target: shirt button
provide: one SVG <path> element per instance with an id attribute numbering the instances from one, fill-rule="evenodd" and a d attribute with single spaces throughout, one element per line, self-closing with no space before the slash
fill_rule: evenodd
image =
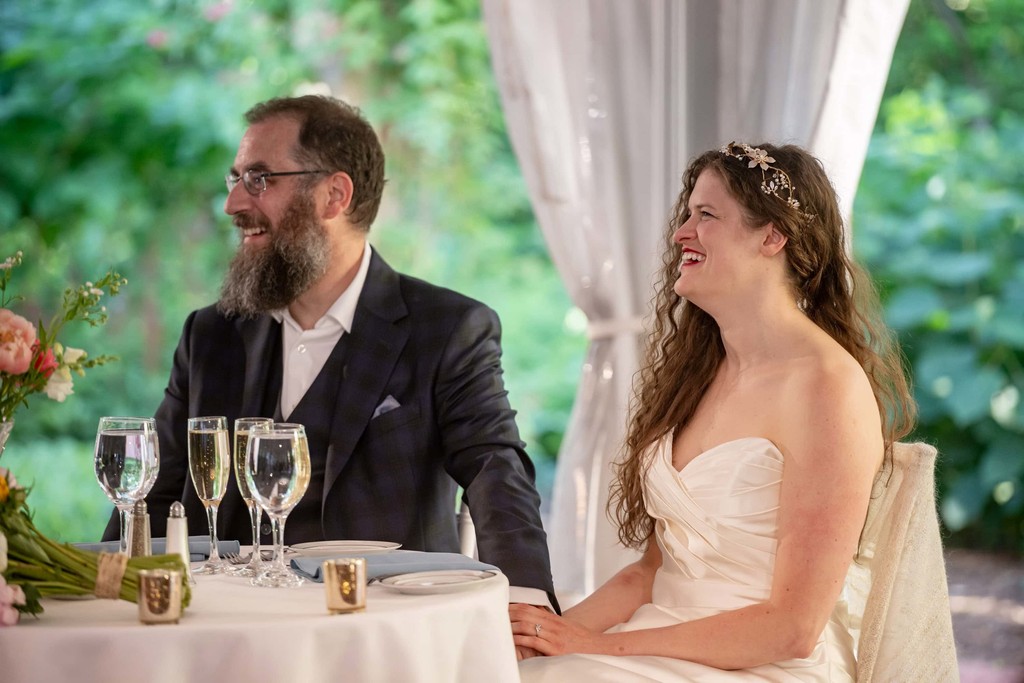
<path id="1" fill-rule="evenodd" d="M 261 535 L 266 535 L 271 534 L 272 528 L 269 523 L 263 523 L 260 528 Z"/>
<path id="2" fill-rule="evenodd" d="M 297 352 L 301 354 L 305 354 L 307 349 L 305 344 L 301 344 L 296 347 Z"/>

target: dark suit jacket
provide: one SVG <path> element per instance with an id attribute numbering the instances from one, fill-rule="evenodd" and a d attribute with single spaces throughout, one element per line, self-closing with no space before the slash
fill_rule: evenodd
<path id="1" fill-rule="evenodd" d="M 457 552 L 459 548 L 455 513 L 457 486 L 462 486 L 475 523 L 480 560 L 499 566 L 513 585 L 543 589 L 554 599 L 546 538 L 540 519 L 533 465 L 524 450 L 504 388 L 500 360 L 500 323 L 491 308 L 456 293 L 395 272 L 374 251 L 351 331 L 341 338 L 346 347 L 341 377 L 323 377 L 338 386 L 334 403 L 308 407 L 327 431 L 320 528 L 286 528 L 286 542 L 331 539 L 399 541 L 406 549 Z M 183 500 L 191 534 L 208 534 L 206 518 L 188 474 L 186 419 L 194 416 L 225 415 L 231 430 L 236 417 L 265 415 L 264 386 L 277 361 L 267 361 L 280 338 L 280 324 L 267 314 L 254 319 L 229 318 L 210 307 L 192 313 L 185 323 L 165 396 L 156 414 L 161 452 L 160 476 L 147 499 L 153 536 L 163 536 L 171 502 Z M 232 478 L 217 517 L 219 537 L 250 542 L 250 519 Z M 401 406 L 372 419 L 374 411 L 390 394 Z M 115 514 L 103 537 L 116 538 L 119 533 Z"/>

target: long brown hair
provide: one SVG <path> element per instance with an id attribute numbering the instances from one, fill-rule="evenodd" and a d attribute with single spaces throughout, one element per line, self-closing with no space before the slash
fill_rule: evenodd
<path id="1" fill-rule="evenodd" d="M 883 320 L 878 295 L 869 278 L 846 252 L 844 224 L 833 188 L 819 160 L 795 145 L 777 146 L 763 143 L 753 146 L 766 152 L 789 176 L 799 208 L 762 189 L 762 174 L 743 160 L 715 151 L 706 152 L 690 163 L 682 178 L 683 186 L 667 228 L 661 281 L 653 300 L 654 320 L 631 409 L 632 414 L 622 459 L 616 464 L 617 474 L 608 503 L 619 525 L 618 537 L 625 546 L 642 550 L 654 528 L 643 502 L 643 482 L 652 444 L 673 430 L 687 425 L 716 373 L 725 353 L 717 323 L 711 316 L 673 292 L 681 252 L 672 234 L 689 218 L 688 202 L 698 177 L 706 170 L 715 171 L 744 209 L 747 224 L 755 227 L 770 222 L 788 239 L 785 248 L 792 286 L 801 309 L 859 362 L 869 379 L 881 414 L 886 457 L 890 458 L 892 444 L 912 430 L 917 411 L 907 381 L 901 350 Z"/>

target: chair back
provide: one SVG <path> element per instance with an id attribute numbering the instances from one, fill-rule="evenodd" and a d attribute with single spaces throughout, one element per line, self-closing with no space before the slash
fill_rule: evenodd
<path id="1" fill-rule="evenodd" d="M 847 585 L 851 614 L 862 614 L 857 651 L 857 682 L 923 681 L 942 682 L 959 680 L 943 552 L 936 507 L 934 476 L 936 448 L 924 443 L 896 443 L 893 449 L 893 456 L 877 477 L 862 538 L 860 553 L 852 567 Z"/>

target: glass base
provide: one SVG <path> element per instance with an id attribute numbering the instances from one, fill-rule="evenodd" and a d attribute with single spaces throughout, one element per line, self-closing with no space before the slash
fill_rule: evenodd
<path id="1" fill-rule="evenodd" d="M 289 588 L 298 587 L 304 584 L 305 580 L 293 572 L 289 569 L 282 570 L 274 567 L 265 568 L 265 569 L 251 579 L 251 584 L 255 586 L 276 588 L 277 587 L 284 587 Z"/>
<path id="2" fill-rule="evenodd" d="M 225 574 L 230 573 L 230 564 L 222 560 L 208 560 L 200 566 L 191 570 L 192 575 L 202 575 Z"/>
<path id="3" fill-rule="evenodd" d="M 250 562 L 244 565 L 233 565 L 229 567 L 226 573 L 234 576 L 249 577 L 256 577 L 264 570 L 265 566 L 261 561 L 258 554 L 253 554 Z"/>

